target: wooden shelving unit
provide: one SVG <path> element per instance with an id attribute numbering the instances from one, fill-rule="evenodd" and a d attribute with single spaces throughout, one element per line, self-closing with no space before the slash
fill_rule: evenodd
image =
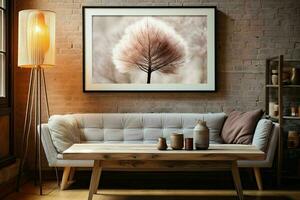
<path id="1" fill-rule="evenodd" d="M 283 108 L 284 110 L 284 103 L 283 98 L 285 89 L 295 89 L 298 91 L 300 88 L 300 85 L 288 85 L 283 83 L 283 70 L 288 67 L 300 67 L 300 60 L 294 59 L 284 59 L 284 55 L 279 55 L 281 56 L 277 56 L 267 59 L 266 61 L 265 96 L 265 105 L 266 115 L 273 121 L 279 123 L 280 127 L 279 138 L 278 142 L 277 175 L 277 184 L 280 185 L 282 177 L 282 170 L 285 152 L 292 150 L 285 148 L 284 139 L 285 135 L 283 129 L 286 123 L 285 122 L 290 120 L 295 121 L 299 120 L 300 122 L 300 117 L 288 116 L 284 115 Z M 270 117 L 269 109 L 270 97 L 272 93 L 277 101 L 278 105 L 278 117 Z M 271 81 L 272 70 L 278 70 L 278 85 L 273 85 Z M 276 67 L 270 64 L 272 63 L 276 63 Z M 297 95 L 300 95 L 300 90 L 297 93 Z"/>

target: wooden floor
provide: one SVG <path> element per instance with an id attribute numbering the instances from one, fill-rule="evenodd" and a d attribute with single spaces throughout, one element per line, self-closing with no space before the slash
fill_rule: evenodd
<path id="1" fill-rule="evenodd" d="M 236 199 L 234 190 L 164 190 L 135 190 L 129 189 L 123 190 L 117 189 L 103 189 L 102 191 L 98 190 L 98 194 L 94 196 L 94 200 L 234 200 Z M 83 200 L 87 199 L 88 195 L 88 189 L 73 189 L 62 191 L 59 190 L 55 182 L 47 182 L 44 186 L 44 195 L 42 196 L 38 195 L 39 191 L 37 186 L 36 188 L 32 183 L 27 183 L 22 187 L 20 192 L 14 193 L 5 198 L 4 200 Z M 272 190 L 264 191 L 260 192 L 256 190 L 245 190 L 244 192 L 246 200 L 300 200 L 300 191 L 290 191 Z"/>

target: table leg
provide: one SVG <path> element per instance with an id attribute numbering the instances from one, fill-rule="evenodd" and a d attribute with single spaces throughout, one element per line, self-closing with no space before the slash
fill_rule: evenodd
<path id="1" fill-rule="evenodd" d="M 232 163 L 232 167 L 231 169 L 234 182 L 237 193 L 238 198 L 239 200 L 243 200 L 244 199 L 243 196 L 243 191 L 242 187 L 241 182 L 239 171 L 237 164 L 237 161 L 233 161 Z"/>
<path id="2" fill-rule="evenodd" d="M 99 184 L 100 177 L 102 168 L 100 164 L 101 164 L 99 160 L 95 160 L 94 163 L 91 179 L 90 183 L 89 192 L 88 200 L 92 200 L 93 196 L 93 194 L 96 194 L 97 193 L 97 189 Z"/>

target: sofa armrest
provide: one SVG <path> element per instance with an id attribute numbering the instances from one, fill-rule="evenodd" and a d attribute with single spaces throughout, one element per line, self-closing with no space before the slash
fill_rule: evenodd
<path id="1" fill-rule="evenodd" d="M 260 167 L 258 168 L 272 167 L 273 162 L 278 142 L 279 135 L 279 131 L 280 127 L 278 123 L 274 123 L 274 124 L 268 145 L 266 153 L 266 159 L 264 160 L 252 160 L 238 161 L 238 166 L 241 167 Z"/>
<path id="2" fill-rule="evenodd" d="M 42 134 L 40 134 L 44 151 L 46 155 L 47 160 L 50 167 L 56 166 L 57 161 L 57 157 L 58 153 L 53 144 L 53 141 L 52 141 L 48 126 L 48 124 L 42 124 Z"/>
<path id="3" fill-rule="evenodd" d="M 277 146 L 278 146 L 279 131 L 280 127 L 278 123 L 274 123 L 274 127 L 273 128 L 271 137 L 268 145 L 268 149 L 266 153 L 266 160 L 269 164 L 268 168 L 269 167 L 272 167 L 273 162 Z"/>

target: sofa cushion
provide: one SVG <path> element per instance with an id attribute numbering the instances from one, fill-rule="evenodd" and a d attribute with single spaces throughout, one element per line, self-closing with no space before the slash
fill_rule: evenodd
<path id="1" fill-rule="evenodd" d="M 56 148 L 58 152 L 61 152 L 76 142 L 119 142 L 133 141 L 131 142 L 146 141 L 157 142 L 158 138 L 162 136 L 166 137 L 169 142 L 171 133 L 178 132 L 183 133 L 187 137 L 193 137 L 193 130 L 198 120 L 202 119 L 205 120 L 210 131 L 210 143 L 223 143 L 220 134 L 226 115 L 225 113 L 207 113 L 203 114 L 195 113 L 85 113 L 83 114 L 61 115 L 52 116 L 49 121 L 49 129 Z"/>
<path id="2" fill-rule="evenodd" d="M 181 116 L 181 119 L 178 119 L 178 117 L 174 117 L 174 113 L 168 113 L 170 114 L 165 114 L 165 118 L 170 118 L 171 116 L 172 120 L 163 120 L 164 126 L 165 127 L 163 136 L 169 136 L 172 131 L 178 132 L 182 132 L 183 133 L 185 137 L 193 137 L 193 130 L 199 120 L 204 120 L 207 122 L 207 126 L 209 130 L 210 143 L 214 144 L 219 143 L 223 143 L 222 139 L 220 136 L 221 131 L 226 115 L 225 113 L 206 113 L 202 114 L 192 113 L 185 113 L 177 114 L 177 116 Z M 177 125 L 174 124 L 174 121 L 176 121 Z M 174 128 L 169 128 L 172 127 Z"/>
<path id="3" fill-rule="evenodd" d="M 178 132 L 182 132 L 187 137 L 193 137 L 193 130 L 198 120 L 203 119 L 207 121 L 207 125 L 210 130 L 210 143 L 223 143 L 220 134 L 226 115 L 225 113 L 203 113 L 205 114 L 197 113 L 85 113 L 83 114 L 75 114 L 73 115 L 77 121 L 80 132 L 80 142 L 87 142 L 94 141 L 92 142 L 109 141 L 141 141 L 150 140 L 156 142 L 158 138 L 164 136 L 168 141 L 171 133 Z"/>
<path id="4" fill-rule="evenodd" d="M 57 151 L 61 153 L 68 148 L 74 143 L 79 143 L 80 141 L 80 132 L 78 128 L 77 122 L 74 116 L 72 115 L 54 115 L 52 116 L 51 116 L 48 122 L 49 129 L 52 140 L 55 147 Z"/>
<path id="5" fill-rule="evenodd" d="M 213 114 L 208 114 L 205 119 L 207 127 L 209 128 L 209 133 L 210 143 L 213 144 L 219 144 L 223 143 L 223 139 L 221 137 L 221 132 L 226 116 L 226 114 L 224 113 L 217 113 Z"/>
<path id="6" fill-rule="evenodd" d="M 258 109 L 253 111 L 243 112 L 235 111 L 231 112 L 226 120 L 222 129 L 221 136 L 225 143 L 234 144 L 251 144 L 255 128 L 259 119 L 260 119 L 263 113 L 262 110 Z"/>
<path id="7" fill-rule="evenodd" d="M 259 148 L 261 150 L 265 152 L 266 152 L 270 136 L 272 132 L 273 126 L 273 124 L 271 120 L 265 119 L 261 119 L 258 123 L 256 127 L 255 132 L 253 138 L 252 144 Z"/>

